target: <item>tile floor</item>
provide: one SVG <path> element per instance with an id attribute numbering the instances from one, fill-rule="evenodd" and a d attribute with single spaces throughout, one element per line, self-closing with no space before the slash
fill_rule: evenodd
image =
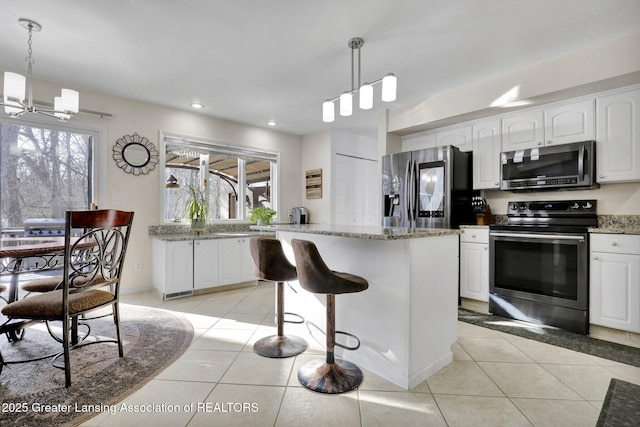
<path id="1" fill-rule="evenodd" d="M 453 346 L 454 361 L 411 391 L 403 390 L 366 371 L 364 382 L 357 390 L 339 395 L 324 395 L 302 388 L 297 381 L 297 369 L 305 362 L 322 356 L 324 347 L 310 337 L 302 325 L 286 324 L 285 332 L 305 337 L 311 346 L 306 352 L 294 358 L 270 359 L 258 356 L 252 352 L 253 343 L 261 337 L 275 333 L 273 321 L 274 291 L 272 284 L 263 283 L 253 287 L 163 302 L 150 293 L 124 296 L 124 303 L 150 306 L 181 313 L 193 323 L 195 333 L 192 345 L 181 358 L 142 388 L 123 401 L 128 405 L 159 405 L 156 412 L 101 414 L 86 422 L 83 426 L 261 426 L 493 426 L 595 426 L 611 378 L 615 377 L 640 385 L 640 368 L 615 362 L 465 323 L 458 322 L 458 342 Z M 180 405 L 181 411 L 169 412 L 172 405 Z M 184 405 L 193 405 L 194 411 L 184 412 Z"/>

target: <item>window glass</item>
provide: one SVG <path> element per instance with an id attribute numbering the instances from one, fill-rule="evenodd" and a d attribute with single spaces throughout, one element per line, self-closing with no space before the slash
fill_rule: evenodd
<path id="1" fill-rule="evenodd" d="M 24 220 L 35 218 L 64 218 L 66 210 L 88 209 L 93 201 L 94 137 L 91 132 L 80 130 L 72 130 L 46 125 L 23 124 L 3 121 L 0 125 L 0 213 L 2 229 L 14 229 L 23 227 Z"/>
<path id="2" fill-rule="evenodd" d="M 273 180 L 272 174 L 277 164 L 277 154 L 248 149 L 195 141 L 187 141 L 165 138 L 165 183 L 173 176 L 177 180 L 178 188 L 165 188 L 165 208 L 164 221 L 179 222 L 186 220 L 186 208 L 190 198 L 190 187 L 202 189 L 208 201 L 208 221 L 225 220 L 248 219 L 253 208 L 260 206 L 267 206 L 275 209 L 272 190 Z"/>

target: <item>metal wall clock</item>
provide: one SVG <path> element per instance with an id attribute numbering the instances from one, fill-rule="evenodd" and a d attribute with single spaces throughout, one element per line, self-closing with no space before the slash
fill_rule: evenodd
<path id="1" fill-rule="evenodd" d="M 153 170 L 158 162 L 158 152 L 153 143 L 146 138 L 135 133 L 132 135 L 125 135 L 117 140 L 113 148 L 113 158 L 118 166 L 126 172 L 136 175 L 146 174 Z"/>

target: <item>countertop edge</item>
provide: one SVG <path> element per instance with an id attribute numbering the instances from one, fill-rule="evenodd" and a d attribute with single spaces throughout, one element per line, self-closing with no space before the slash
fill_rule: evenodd
<path id="1" fill-rule="evenodd" d="M 325 235 L 330 236 L 353 238 L 368 240 L 380 240 L 384 241 L 395 240 L 402 240 L 420 238 L 426 238 L 462 234 L 462 230 L 454 229 L 410 229 L 391 227 L 386 228 L 382 227 L 366 227 L 333 226 L 325 225 L 312 225 L 312 227 L 302 225 L 286 226 L 251 226 L 251 229 L 256 230 L 279 232 L 291 232 L 305 234 Z"/>
<path id="2" fill-rule="evenodd" d="M 200 240 L 217 240 L 224 239 L 243 238 L 255 236 L 270 237 L 275 237 L 277 233 L 266 231 L 248 231 L 246 232 L 237 232 L 205 233 L 192 233 L 188 234 L 184 233 L 178 234 L 149 234 L 149 237 L 156 240 L 167 241 L 177 241 Z"/>

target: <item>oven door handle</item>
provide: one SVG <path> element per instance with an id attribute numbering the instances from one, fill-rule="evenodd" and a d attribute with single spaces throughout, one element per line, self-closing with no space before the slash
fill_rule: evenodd
<path id="1" fill-rule="evenodd" d="M 509 233 L 491 232 L 489 237 L 506 237 L 521 238 L 544 239 L 548 239 L 571 240 L 585 240 L 584 236 L 569 235 L 553 234 L 549 234 L 517 233 Z"/>

